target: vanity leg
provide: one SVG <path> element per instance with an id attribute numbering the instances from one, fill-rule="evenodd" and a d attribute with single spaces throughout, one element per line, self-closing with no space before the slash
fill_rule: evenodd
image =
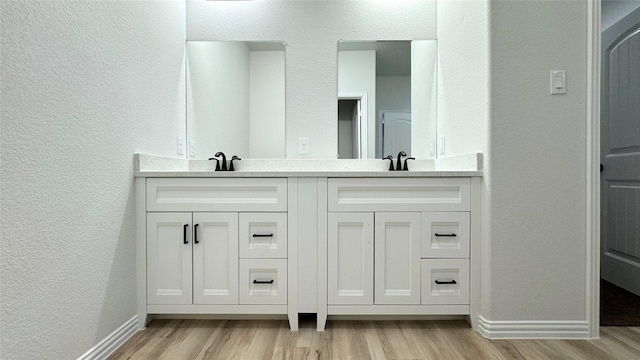
<path id="1" fill-rule="evenodd" d="M 317 315 L 317 331 L 324 331 L 326 326 L 327 315 L 326 311 L 324 312 L 318 312 Z"/>
<path id="2" fill-rule="evenodd" d="M 290 331 L 298 331 L 299 329 L 299 314 L 295 313 L 296 314 L 289 313 L 288 316 L 288 318 L 290 326 Z"/>

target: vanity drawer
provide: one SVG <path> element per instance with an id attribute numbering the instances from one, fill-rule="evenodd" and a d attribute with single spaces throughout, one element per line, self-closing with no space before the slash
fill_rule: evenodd
<path id="1" fill-rule="evenodd" d="M 239 265 L 239 290 L 240 296 L 239 300 L 240 304 L 287 304 L 287 259 L 241 259 Z"/>
<path id="2" fill-rule="evenodd" d="M 328 182 L 328 208 L 329 212 L 338 211 L 470 211 L 470 178 L 330 178 Z"/>
<path id="3" fill-rule="evenodd" d="M 470 212 L 422 212 L 422 233 L 421 258 L 468 258 L 470 246 Z"/>
<path id="4" fill-rule="evenodd" d="M 469 304 L 469 259 L 423 259 L 421 262 L 421 304 L 426 305 L 432 305 L 436 304 L 459 305 Z"/>
<path id="5" fill-rule="evenodd" d="M 287 213 L 239 213 L 239 252 L 240 258 L 287 258 Z"/>
<path id="6" fill-rule="evenodd" d="M 287 178 L 148 178 L 147 183 L 147 211 L 287 211 Z"/>

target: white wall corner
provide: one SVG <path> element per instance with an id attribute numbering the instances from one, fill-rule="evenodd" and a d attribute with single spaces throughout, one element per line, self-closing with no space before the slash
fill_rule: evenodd
<path id="1" fill-rule="evenodd" d="M 590 339 L 589 325 L 588 321 L 490 321 L 479 315 L 478 330 L 484 337 L 491 339 Z"/>
<path id="2" fill-rule="evenodd" d="M 138 330 L 138 315 L 134 316 L 113 332 L 106 337 L 92 348 L 77 359 L 79 360 L 98 360 L 105 359 L 132 337 Z"/>

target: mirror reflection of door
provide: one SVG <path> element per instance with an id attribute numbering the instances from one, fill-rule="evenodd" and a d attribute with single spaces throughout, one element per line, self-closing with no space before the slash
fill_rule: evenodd
<path id="1" fill-rule="evenodd" d="M 338 104 L 338 158 L 343 159 L 357 159 L 362 157 L 362 136 L 363 135 L 361 109 L 362 104 L 360 99 L 339 99 Z"/>
<path id="2" fill-rule="evenodd" d="M 411 113 L 408 111 L 381 111 L 380 116 L 381 120 L 382 154 L 394 155 L 399 153 L 401 151 L 405 151 L 407 156 L 411 156 L 410 152 L 411 146 Z"/>

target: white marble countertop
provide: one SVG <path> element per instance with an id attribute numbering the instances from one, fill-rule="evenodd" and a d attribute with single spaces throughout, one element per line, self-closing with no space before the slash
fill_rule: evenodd
<path id="1" fill-rule="evenodd" d="M 134 173 L 136 177 L 240 177 L 267 177 L 271 178 L 278 177 L 478 177 L 482 176 L 482 171 L 266 171 L 257 172 L 249 171 L 223 171 L 205 172 L 183 171 L 172 172 L 168 171 L 142 171 Z"/>
<path id="2" fill-rule="evenodd" d="M 259 160 L 253 159 L 234 162 L 235 171 L 214 171 L 215 162 L 204 160 L 195 160 L 179 159 L 143 154 L 135 154 L 134 162 L 135 166 L 135 177 L 482 177 L 482 154 L 473 154 L 441 159 L 421 159 L 408 162 L 409 171 L 388 171 L 389 161 L 378 159 L 354 160 L 324 160 L 320 159 L 300 160 Z"/>

